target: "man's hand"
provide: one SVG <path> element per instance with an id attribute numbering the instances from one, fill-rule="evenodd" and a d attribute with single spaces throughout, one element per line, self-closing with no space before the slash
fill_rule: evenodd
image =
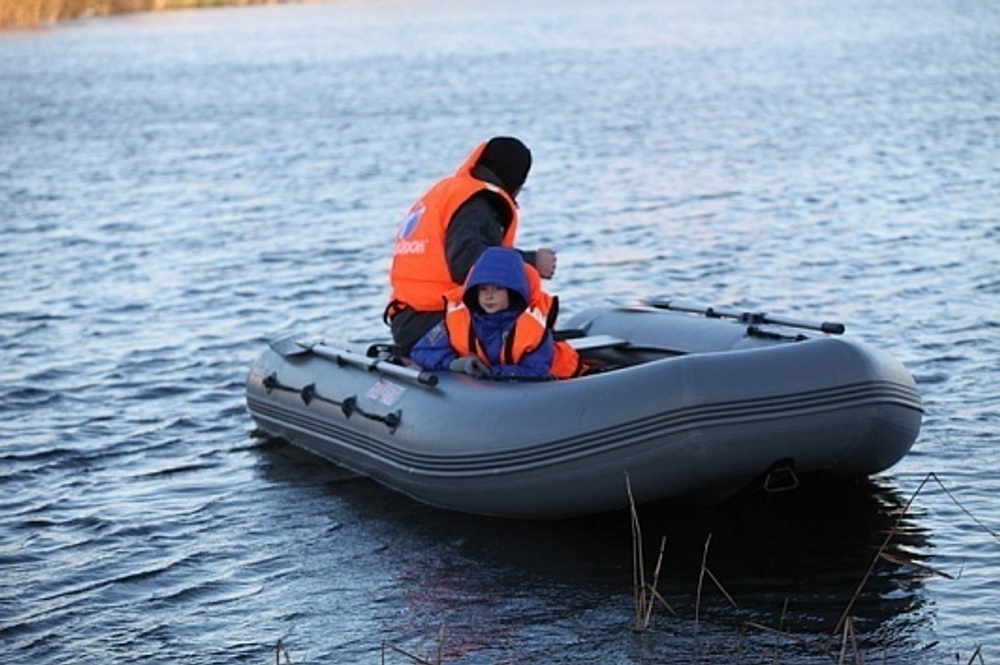
<path id="1" fill-rule="evenodd" d="M 535 254 L 535 267 L 538 271 L 541 277 L 545 279 L 551 279 L 556 269 L 557 260 L 557 256 L 555 251 L 549 248 L 539 248 Z"/>

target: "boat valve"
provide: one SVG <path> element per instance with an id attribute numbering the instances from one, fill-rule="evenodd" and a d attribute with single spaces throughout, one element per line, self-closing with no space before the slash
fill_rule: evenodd
<path id="1" fill-rule="evenodd" d="M 768 471 L 764 481 L 764 490 L 770 493 L 774 493 L 795 490 L 798 486 L 799 482 L 791 461 L 775 463 Z"/>

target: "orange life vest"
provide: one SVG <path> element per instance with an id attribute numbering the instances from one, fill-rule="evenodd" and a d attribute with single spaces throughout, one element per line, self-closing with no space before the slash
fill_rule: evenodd
<path id="1" fill-rule="evenodd" d="M 445 242 L 448 225 L 458 208 L 476 194 L 485 190 L 498 194 L 510 208 L 510 222 L 502 239 L 502 245 L 509 248 L 514 246 L 519 217 L 516 202 L 500 187 L 475 178 L 470 174 L 485 146 L 485 141 L 475 149 L 454 175 L 439 182 L 414 204 L 401 225 L 397 234 L 390 276 L 393 291 L 390 302 L 390 308 L 405 306 L 421 311 L 443 311 L 443 298 L 450 290 L 461 286 L 452 280 L 446 258 Z"/>
<path id="2" fill-rule="evenodd" d="M 543 291 L 539 274 L 533 266 L 524 265 L 532 299 L 523 313 L 518 317 L 512 330 L 508 336 L 501 355 L 501 364 L 516 365 L 527 354 L 538 348 L 544 340 L 545 333 L 553 328 L 558 311 L 558 299 Z M 488 366 L 492 363 L 479 343 L 473 328 L 471 313 L 462 300 L 463 291 L 461 287 L 451 290 L 446 298 L 446 314 L 445 323 L 451 345 L 460 357 L 475 354 Z M 581 375 L 584 368 L 577 351 L 564 341 L 556 341 L 550 373 L 558 380 Z"/>

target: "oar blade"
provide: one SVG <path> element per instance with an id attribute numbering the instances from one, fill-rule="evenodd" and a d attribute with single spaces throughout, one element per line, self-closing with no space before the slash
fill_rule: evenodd
<path id="1" fill-rule="evenodd" d="M 292 334 L 272 340 L 269 345 L 274 352 L 283 357 L 288 357 L 310 353 L 316 342 L 304 339 L 299 334 Z"/>

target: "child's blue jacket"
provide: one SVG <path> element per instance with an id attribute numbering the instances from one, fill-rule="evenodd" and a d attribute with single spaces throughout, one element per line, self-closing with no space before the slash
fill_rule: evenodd
<path id="1" fill-rule="evenodd" d="M 502 352 L 506 338 L 530 300 L 530 294 L 522 257 L 517 251 L 503 248 L 491 248 L 486 250 L 471 270 L 463 288 L 463 300 L 470 310 L 474 332 L 489 361 L 491 378 L 545 378 L 550 376 L 554 350 L 554 344 L 551 332 L 547 332 L 538 349 L 524 355 L 518 365 L 501 365 Z M 435 371 L 447 370 L 457 355 L 450 343 L 444 322 L 437 325 L 415 344 L 410 353 L 412 359 L 424 369 Z M 508 289 L 511 305 L 510 309 L 490 315 L 483 313 L 477 303 L 477 289 L 482 284 L 494 284 Z"/>

